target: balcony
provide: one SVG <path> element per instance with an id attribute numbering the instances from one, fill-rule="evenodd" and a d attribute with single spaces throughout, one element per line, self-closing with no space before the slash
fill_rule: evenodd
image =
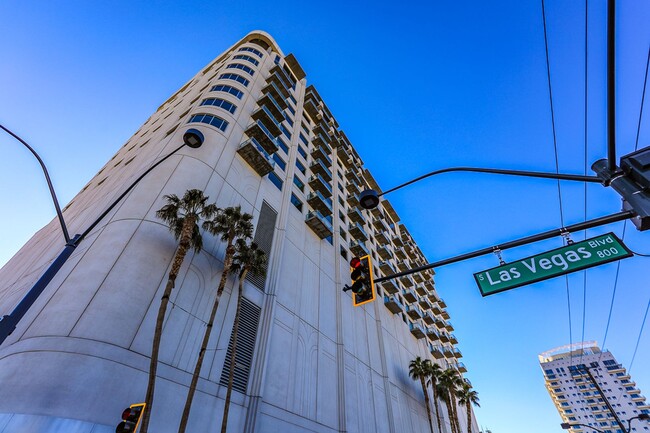
<path id="1" fill-rule="evenodd" d="M 450 318 L 449 314 L 447 310 L 443 309 L 440 314 L 445 320 L 449 320 Z"/>
<path id="2" fill-rule="evenodd" d="M 432 314 L 429 312 L 425 310 L 423 312 L 423 321 L 428 325 L 433 325 L 435 321 L 435 320 Z"/>
<path id="3" fill-rule="evenodd" d="M 320 139 L 327 144 L 331 143 L 332 139 L 331 132 L 330 128 L 321 121 L 317 123 L 313 130 L 314 134 L 317 136 L 321 135 Z"/>
<path id="4" fill-rule="evenodd" d="M 262 177 L 274 170 L 275 163 L 261 145 L 253 138 L 251 138 L 240 145 L 237 151 L 248 164 Z"/>
<path id="5" fill-rule="evenodd" d="M 346 200 L 348 206 L 353 207 L 359 207 L 360 205 L 358 200 L 358 196 L 355 194 L 348 194 Z"/>
<path id="6" fill-rule="evenodd" d="M 356 222 L 354 223 L 364 224 L 365 222 L 365 217 L 359 208 L 355 207 L 354 208 L 350 208 L 349 212 L 347 214 L 351 221 Z"/>
<path id="7" fill-rule="evenodd" d="M 319 174 L 328 181 L 328 182 L 332 180 L 332 173 L 330 169 L 320 159 L 316 159 L 311 162 L 310 168 L 312 173 Z"/>
<path id="8" fill-rule="evenodd" d="M 439 341 L 440 338 L 439 333 L 437 329 L 433 327 L 429 327 L 426 329 L 427 337 L 432 341 Z"/>
<path id="9" fill-rule="evenodd" d="M 447 323 L 446 321 L 438 317 L 436 317 L 436 326 L 440 329 L 446 329 Z"/>
<path id="10" fill-rule="evenodd" d="M 431 304 L 429 300 L 425 297 L 421 297 L 418 302 L 420 307 L 424 310 L 426 311 L 431 310 Z M 417 288 L 416 291 L 417 293 Z"/>
<path id="11" fill-rule="evenodd" d="M 422 296 L 426 296 L 428 293 L 426 289 L 423 284 L 418 284 L 416 279 L 415 276 L 420 274 L 418 273 L 414 273 L 416 274 L 411 274 L 412 277 L 415 282 L 415 286 L 416 292 Z"/>
<path id="12" fill-rule="evenodd" d="M 439 305 L 443 308 L 447 308 L 447 305 L 442 298 L 439 298 L 439 302 L 438 300 Z"/>
<path id="13" fill-rule="evenodd" d="M 325 238 L 332 235 L 333 233 L 332 223 L 318 211 L 312 211 L 308 212 L 305 220 L 307 224 L 321 240 Z"/>
<path id="14" fill-rule="evenodd" d="M 384 296 L 384 305 L 394 314 L 396 314 L 402 312 L 403 308 L 402 304 L 400 303 L 398 298 L 395 296 Z"/>
<path id="15" fill-rule="evenodd" d="M 414 336 L 419 339 L 425 337 L 424 329 L 422 327 L 419 323 L 409 322 L 409 329 L 413 336 Z"/>
<path id="16" fill-rule="evenodd" d="M 347 169 L 349 169 L 351 165 L 352 161 L 351 155 L 347 147 L 348 146 L 340 145 L 337 150 L 337 154 L 343 166 Z"/>
<path id="17" fill-rule="evenodd" d="M 445 357 L 446 358 L 451 359 L 449 358 L 453 358 L 455 359 L 454 353 L 451 347 L 447 346 L 443 346 L 443 353 Z"/>
<path id="18" fill-rule="evenodd" d="M 455 335 L 453 334 L 449 334 L 449 339 L 450 343 L 454 344 L 458 344 L 458 341 Z"/>
<path id="19" fill-rule="evenodd" d="M 353 240 L 350 243 L 350 250 L 358 257 L 362 257 L 367 255 L 371 255 L 368 249 L 363 241 Z"/>
<path id="20" fill-rule="evenodd" d="M 348 225 L 348 230 L 352 237 L 356 239 L 364 241 L 368 240 L 368 236 L 364 229 L 363 228 L 359 223 L 352 223 Z"/>
<path id="21" fill-rule="evenodd" d="M 288 90 L 294 88 L 293 80 L 289 77 L 283 68 L 279 65 L 274 65 L 270 70 L 272 76 L 276 76 L 284 88 Z"/>
<path id="22" fill-rule="evenodd" d="M 396 272 L 394 268 L 389 261 L 382 261 L 379 263 L 379 267 L 384 276 L 395 274 Z"/>
<path id="23" fill-rule="evenodd" d="M 332 197 L 332 188 L 329 183 L 329 182 L 325 180 L 322 176 L 317 174 L 310 176 L 308 182 L 310 186 L 314 191 L 318 191 L 326 197 Z"/>
<path id="24" fill-rule="evenodd" d="M 377 252 L 380 257 L 385 260 L 387 260 L 391 258 L 392 254 L 390 250 L 387 246 L 383 245 L 379 247 L 378 246 Z"/>
<path id="25" fill-rule="evenodd" d="M 328 154 L 326 149 L 323 146 L 319 145 L 315 145 L 314 149 L 312 150 L 311 155 L 314 160 L 319 159 L 324 162 L 325 165 L 329 168 L 331 168 L 332 164 L 332 160 Z"/>
<path id="26" fill-rule="evenodd" d="M 393 244 L 397 247 L 403 247 L 404 245 L 401 236 L 397 235 L 392 238 L 392 240 Z"/>
<path id="27" fill-rule="evenodd" d="M 405 311 L 408 316 L 412 319 L 416 320 L 422 318 L 422 313 L 420 309 L 415 305 L 406 305 L 405 307 Z"/>
<path id="28" fill-rule="evenodd" d="M 285 116 L 283 112 L 283 108 L 281 108 L 279 104 L 272 95 L 271 93 L 265 93 L 258 101 L 258 105 L 261 107 L 267 107 L 271 114 L 277 122 L 281 122 L 285 120 Z"/>
<path id="29" fill-rule="evenodd" d="M 310 98 L 311 99 L 305 99 L 303 107 L 304 107 L 304 109 L 309 115 L 312 119 L 316 120 L 320 110 L 320 109 L 314 99 Z"/>
<path id="30" fill-rule="evenodd" d="M 402 260 L 397 262 L 397 266 L 400 271 L 406 271 L 410 269 L 410 262 L 407 260 Z M 411 279 L 411 285 L 414 285 L 414 282 L 410 276 L 409 274 L 409 278 Z"/>
<path id="31" fill-rule="evenodd" d="M 406 287 L 413 287 L 414 285 L 414 283 L 412 277 L 409 275 L 404 275 L 400 277 L 399 278 L 401 283 Z"/>
<path id="32" fill-rule="evenodd" d="M 462 373 L 466 373 L 467 371 L 467 369 L 464 363 L 460 362 L 457 362 L 455 365 L 458 371 Z"/>
<path id="33" fill-rule="evenodd" d="M 399 287 L 393 279 L 389 279 L 391 280 L 382 281 L 384 282 L 380 283 L 385 291 L 390 294 L 394 294 L 398 292 L 399 291 Z"/>
<path id="34" fill-rule="evenodd" d="M 607 370 L 612 374 L 620 372 L 625 372 L 625 368 L 620 364 L 615 364 L 617 365 L 610 365 L 606 366 Z"/>
<path id="35" fill-rule="evenodd" d="M 372 222 L 374 227 L 377 231 L 382 231 L 384 232 L 389 231 L 389 228 L 384 220 L 380 218 L 375 217 Z"/>
<path id="36" fill-rule="evenodd" d="M 422 273 L 416 273 L 412 275 L 417 284 L 423 284 L 425 280 L 425 279 Z M 422 263 L 418 263 L 419 266 L 423 264 Z"/>
<path id="37" fill-rule="evenodd" d="M 384 245 L 388 245 L 389 243 L 389 239 L 387 236 L 387 232 L 375 232 L 375 238 L 379 244 Z"/>
<path id="38" fill-rule="evenodd" d="M 403 289 L 402 291 L 402 295 L 407 302 L 412 303 L 413 303 L 417 302 L 417 296 L 413 290 L 411 289 Z"/>
<path id="39" fill-rule="evenodd" d="M 268 93 L 272 95 L 275 100 L 282 110 L 287 109 L 288 105 L 286 101 L 286 97 L 280 89 L 275 82 L 268 82 L 266 86 L 261 90 L 265 93 Z"/>
<path id="40" fill-rule="evenodd" d="M 361 192 L 358 185 L 354 182 L 348 182 L 346 185 L 346 190 L 349 194 L 353 195 L 357 195 Z"/>
<path id="41" fill-rule="evenodd" d="M 315 191 L 308 194 L 307 201 L 312 208 L 320 212 L 324 215 L 332 215 L 332 200 L 323 196 L 319 191 Z"/>
<path id="42" fill-rule="evenodd" d="M 275 119 L 269 108 L 263 105 L 251 114 L 252 119 L 262 123 L 266 128 L 270 136 L 275 137 L 279 136 L 282 133 L 279 122 Z"/>
<path id="43" fill-rule="evenodd" d="M 403 247 L 397 247 L 399 248 L 395 248 L 395 255 L 400 259 L 405 260 L 408 258 L 408 254 L 407 256 L 406 252 Z"/>
<path id="44" fill-rule="evenodd" d="M 441 346 L 437 345 L 431 345 L 430 348 L 430 352 L 435 359 L 440 359 L 444 357 L 443 352 Z"/>
<path id="45" fill-rule="evenodd" d="M 439 336 L 441 341 L 444 342 L 450 342 L 449 334 L 445 331 L 443 330 L 439 330 Z"/>
<path id="46" fill-rule="evenodd" d="M 349 182 L 353 182 L 358 184 L 362 184 L 364 183 L 358 175 L 357 172 L 358 168 L 352 167 L 354 168 L 349 169 L 345 172 L 345 176 L 346 178 Z"/>
<path id="47" fill-rule="evenodd" d="M 462 353 L 461 352 L 458 348 L 454 347 L 452 350 L 455 358 L 460 358 L 462 357 Z"/>
<path id="48" fill-rule="evenodd" d="M 257 121 L 252 123 L 246 128 L 245 132 L 250 138 L 254 138 L 265 150 L 269 155 L 277 152 L 279 148 L 277 142 L 275 138 L 261 121 Z"/>
<path id="49" fill-rule="evenodd" d="M 440 315 L 442 312 L 443 311 L 436 302 L 432 302 L 432 312 L 437 315 Z M 431 300 L 431 296 L 429 296 L 430 301 Z"/>
<path id="50" fill-rule="evenodd" d="M 324 147 L 326 151 L 327 151 L 331 154 L 333 150 L 330 144 L 331 140 L 332 139 L 328 136 L 324 135 L 322 130 L 319 128 L 315 129 L 314 130 L 315 135 L 312 140 L 315 145 L 318 145 Z"/>
<path id="51" fill-rule="evenodd" d="M 432 279 L 427 276 L 425 276 L 425 279 L 424 284 L 428 291 L 433 292 L 435 291 L 435 285 L 433 279 Z M 425 275 L 423 272 L 421 275 Z"/>

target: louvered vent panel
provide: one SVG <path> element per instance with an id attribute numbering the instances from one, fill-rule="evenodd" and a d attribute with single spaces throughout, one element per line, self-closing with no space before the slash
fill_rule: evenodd
<path id="1" fill-rule="evenodd" d="M 277 216 L 277 212 L 264 201 L 261 208 L 260 216 L 253 240 L 267 255 L 267 265 L 270 260 L 270 255 L 274 232 L 274 229 Z M 253 276 L 250 272 L 247 276 L 247 280 L 264 292 L 267 270 L 266 265 L 263 273 Z"/>
<path id="2" fill-rule="evenodd" d="M 237 347 L 236 360 L 233 381 L 233 389 L 242 393 L 246 393 L 248 381 L 255 345 L 260 313 L 260 308 L 243 297 L 242 302 L 237 341 Z M 232 340 L 233 334 L 231 334 L 225 361 L 220 380 L 221 385 L 227 386 L 232 356 Z"/>

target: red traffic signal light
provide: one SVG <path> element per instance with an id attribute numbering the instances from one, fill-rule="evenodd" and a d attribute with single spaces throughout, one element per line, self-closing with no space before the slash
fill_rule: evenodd
<path id="1" fill-rule="evenodd" d="M 122 414 L 122 422 L 118 425 L 116 429 L 116 433 L 129 433 L 136 432 L 139 425 L 141 416 L 143 411 L 146 404 L 144 403 L 140 403 L 138 404 L 134 404 L 124 410 Z"/>
<path id="2" fill-rule="evenodd" d="M 354 257 L 350 262 L 350 274 L 352 282 L 351 286 L 346 285 L 343 289 L 343 291 L 352 290 L 353 306 L 358 306 L 372 301 L 375 299 L 376 295 L 373 279 L 371 257 L 369 256 L 365 256 L 360 258 Z"/>

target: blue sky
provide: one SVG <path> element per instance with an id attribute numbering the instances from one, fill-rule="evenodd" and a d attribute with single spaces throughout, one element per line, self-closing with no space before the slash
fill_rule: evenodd
<path id="1" fill-rule="evenodd" d="M 15 131 L 37 149 L 48 166 L 62 205 L 68 202 L 163 101 L 217 55 L 253 29 L 269 31 L 286 53 L 293 53 L 384 190 L 431 170 L 458 165 L 548 171 L 555 170 L 540 1 L 454 2 L 320 2 L 244 2 L 81 2 L 4 1 L 0 5 L 0 56 L 0 122 Z M 437 288 L 447 302 L 470 379 L 480 395 L 479 423 L 497 433 L 560 433 L 559 418 L 545 390 L 536 354 L 582 338 L 582 317 L 585 310 L 585 339 L 603 342 L 618 264 L 608 264 L 588 271 L 585 297 L 582 272 L 482 299 L 471 274 L 498 265 L 492 256 L 437 268 Z M 430 262 L 561 226 L 557 182 L 476 174 L 446 174 L 388 196 Z M 584 2 L 546 1 L 546 9 L 560 171 L 579 174 L 584 172 Z M 37 162 L 17 143 L 4 135 L 0 137 L 0 193 L 5 211 L 0 214 L 0 263 L 4 263 L 40 228 L 55 215 Z M 618 155 L 634 150 L 650 31 L 650 3 L 638 0 L 618 3 L 617 59 Z M 649 258 L 637 257 L 621 261 L 606 347 L 628 368 L 650 296 L 648 281 Z M 605 2 L 589 2 L 588 165 L 605 155 Z M 598 185 L 588 185 L 587 218 L 618 212 L 621 202 L 615 193 Z M 584 184 L 561 182 L 565 225 L 584 220 Z M 650 393 L 650 329 L 644 331 L 631 373 L 641 390 Z M 514 260 L 561 246 L 561 240 L 555 239 L 505 252 L 505 260 Z M 635 252 L 650 253 L 648 236 L 628 225 L 625 241 Z M 639 147 L 650 145 L 650 106 L 642 119 Z M 622 236 L 622 222 L 588 232 L 588 237 L 611 230 Z"/>

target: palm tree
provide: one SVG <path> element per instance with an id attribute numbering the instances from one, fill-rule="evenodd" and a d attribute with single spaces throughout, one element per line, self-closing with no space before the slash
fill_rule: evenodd
<path id="1" fill-rule="evenodd" d="M 416 359 L 411 361 L 409 365 L 409 376 L 414 380 L 419 380 L 421 384 L 423 393 L 424 395 L 430 429 L 431 433 L 434 433 L 432 422 L 431 411 L 428 392 L 426 382 L 431 366 L 431 360 L 423 360 L 418 356 Z"/>
<path id="2" fill-rule="evenodd" d="M 141 433 L 147 433 L 153 402 L 159 350 L 161 341 L 163 322 L 171 293 L 181 266 L 188 251 L 192 248 L 196 253 L 202 249 L 202 237 L 200 233 L 198 224 L 201 219 L 211 218 L 217 211 L 217 207 L 213 204 L 207 204 L 208 197 L 201 191 L 196 189 L 192 189 L 185 192 L 182 199 L 173 194 L 163 196 L 167 203 L 156 212 L 156 216 L 166 222 L 178 243 L 177 247 L 168 276 L 168 280 L 160 304 L 156 322 L 152 346 L 147 390 L 145 398 L 145 406 L 142 421 Z"/>
<path id="3" fill-rule="evenodd" d="M 462 382 L 458 375 L 458 373 L 455 369 L 449 368 L 441 372 L 439 384 L 439 392 L 447 407 L 450 419 L 450 423 L 452 428 L 452 433 L 461 433 L 458 422 L 458 416 L 456 410 L 456 391 Z"/>
<path id="4" fill-rule="evenodd" d="M 213 235 L 219 235 L 221 240 L 227 242 L 224 261 L 224 268 L 222 273 L 210 316 L 207 324 L 202 343 L 193 374 L 179 428 L 178 433 L 184 433 L 185 432 L 193 399 L 202 365 L 219 303 L 230 271 L 236 250 L 234 242 L 238 239 L 251 239 L 253 230 L 252 219 L 252 215 L 246 213 L 242 213 L 240 206 L 224 208 L 218 212 L 214 218 L 203 223 L 203 228 Z"/>
<path id="5" fill-rule="evenodd" d="M 462 386 L 457 392 L 458 401 L 460 405 L 465 405 L 467 413 L 467 433 L 471 433 L 471 417 L 472 411 L 471 404 L 480 407 L 479 401 L 478 394 L 475 390 L 473 390 L 470 384 L 466 382 L 463 382 Z"/>
<path id="6" fill-rule="evenodd" d="M 259 248 L 257 244 L 252 242 L 249 247 L 243 239 L 238 239 L 236 246 L 237 251 L 233 260 L 232 271 L 238 273 L 239 285 L 236 313 L 233 326 L 232 343 L 231 359 L 229 371 L 228 383 L 221 429 L 221 433 L 226 433 L 227 423 L 234 376 L 234 372 L 236 361 L 237 341 L 241 309 L 241 304 L 243 296 L 243 286 L 245 278 L 249 273 L 252 275 L 260 275 L 265 272 L 267 259 L 265 252 Z"/>
<path id="7" fill-rule="evenodd" d="M 442 432 L 440 415 L 439 412 L 438 399 L 439 399 L 437 386 L 439 382 L 442 371 L 439 365 L 435 363 L 429 363 L 429 367 L 427 371 L 427 385 L 431 385 L 433 392 L 434 406 L 436 417 L 437 424 L 439 432 Z"/>

